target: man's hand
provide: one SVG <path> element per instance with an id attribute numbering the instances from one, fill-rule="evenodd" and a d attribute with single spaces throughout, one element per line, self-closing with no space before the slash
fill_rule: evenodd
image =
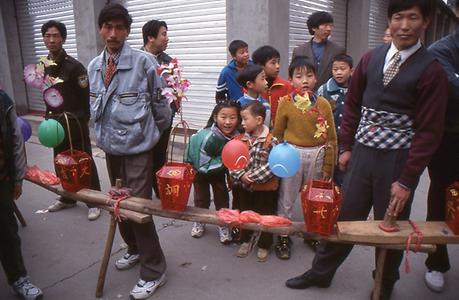
<path id="1" fill-rule="evenodd" d="M 411 191 L 404 188 L 397 182 L 392 183 L 391 192 L 391 197 L 389 206 L 390 214 L 391 212 L 394 216 L 398 216 L 398 215 L 404 208 L 406 203 L 410 196 L 411 192 Z"/>
<path id="2" fill-rule="evenodd" d="M 250 174 L 249 173 L 245 173 L 241 178 L 241 182 L 245 184 L 246 185 L 251 185 L 253 182 L 249 177 Z"/>
<path id="3" fill-rule="evenodd" d="M 344 172 L 347 168 L 347 166 L 351 157 L 351 151 L 345 151 L 339 156 L 338 165 L 340 170 Z"/>
<path id="4" fill-rule="evenodd" d="M 21 196 L 22 192 L 22 183 L 15 183 L 14 188 L 14 200 L 16 200 Z"/>
<path id="5" fill-rule="evenodd" d="M 323 181 L 329 181 L 331 177 L 330 173 L 329 173 L 325 171 L 323 171 L 322 178 Z"/>

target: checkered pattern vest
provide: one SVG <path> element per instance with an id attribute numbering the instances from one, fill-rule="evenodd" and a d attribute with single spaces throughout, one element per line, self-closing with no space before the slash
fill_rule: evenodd
<path id="1" fill-rule="evenodd" d="M 356 141 L 367 146 L 382 149 L 406 149 L 410 147 L 412 138 L 414 134 L 413 125 L 413 120 L 418 100 L 416 88 L 417 83 L 424 71 L 433 60 L 424 47 L 422 47 L 405 61 L 400 67 L 399 71 L 386 87 L 383 84 L 383 70 L 385 58 L 390 45 L 383 45 L 374 49 L 367 67 L 367 80 L 365 89 L 363 95 L 362 104 L 361 119 L 355 137 Z"/>

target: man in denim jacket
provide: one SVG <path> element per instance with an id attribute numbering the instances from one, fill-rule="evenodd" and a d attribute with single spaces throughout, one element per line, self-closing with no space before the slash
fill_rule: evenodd
<path id="1" fill-rule="evenodd" d="M 152 198 L 152 150 L 162 133 L 169 125 L 171 117 L 171 110 L 166 100 L 161 97 L 162 82 L 156 73 L 157 62 L 151 54 L 130 47 L 125 41 L 129 33 L 132 20 L 125 8 L 119 4 L 109 4 L 102 9 L 98 19 L 99 33 L 105 44 L 105 48 L 100 55 L 92 60 L 88 68 L 90 92 L 91 118 L 94 122 L 98 146 L 106 153 L 106 162 L 111 184 L 118 178 L 123 179 L 123 185 L 131 189 L 131 195 L 148 199 Z M 131 297 L 135 299 L 144 299 L 153 294 L 156 289 L 164 284 L 166 280 L 165 274 L 166 264 L 153 221 L 146 224 L 138 224 L 128 221 L 119 222 L 120 233 L 128 246 L 127 253 L 114 264 L 118 270 L 128 269 L 140 261 L 140 279 L 131 292 Z"/>

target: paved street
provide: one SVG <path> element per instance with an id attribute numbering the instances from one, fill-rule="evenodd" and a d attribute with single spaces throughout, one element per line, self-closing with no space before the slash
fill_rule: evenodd
<path id="1" fill-rule="evenodd" d="M 281 261 L 272 253 L 267 263 L 257 263 L 255 252 L 243 260 L 235 256 L 237 245 L 223 246 L 218 242 L 216 226 L 209 226 L 206 235 L 200 239 L 190 237 L 191 223 L 154 217 L 168 265 L 167 273 L 168 283 L 157 291 L 151 299 L 217 299 L 221 300 L 238 299 L 344 299 L 369 299 L 373 281 L 371 277 L 374 261 L 373 248 L 357 246 L 337 273 L 331 287 L 327 289 L 289 290 L 284 285 L 285 280 L 303 272 L 310 266 L 313 254 L 298 237 L 294 239 L 292 260 Z M 42 288 L 46 299 L 95 299 L 94 293 L 109 221 L 108 215 L 105 211 L 101 218 L 93 222 L 87 221 L 87 208 L 81 203 L 75 208 L 55 213 L 36 213 L 40 210 L 44 210 L 55 201 L 56 195 L 25 181 L 23 195 L 17 203 L 28 223 L 27 227 L 20 229 L 26 266 L 33 282 Z M 411 274 L 402 274 L 393 294 L 393 299 L 459 299 L 459 293 L 455 286 L 459 281 L 459 246 L 449 246 L 450 256 L 453 268 L 447 275 L 447 291 L 440 295 L 429 291 L 423 282 L 425 254 L 410 254 Z M 121 237 L 117 233 L 108 271 L 103 299 L 128 299 L 129 292 L 138 279 L 139 267 L 124 271 L 116 271 L 113 265 L 114 260 L 124 254 Z M 34 136 L 27 144 L 28 165 L 37 164 L 40 168 L 52 169 L 52 151 L 38 144 Z M 428 178 L 424 174 L 417 192 L 412 215 L 413 220 L 425 219 L 426 197 Z M 109 188 L 105 162 L 102 155 L 97 155 L 96 160 L 104 192 Z M 5 275 L 0 272 L 0 299 L 17 299 L 7 285 Z M 296 219 L 303 219 L 298 205 L 296 212 Z"/>

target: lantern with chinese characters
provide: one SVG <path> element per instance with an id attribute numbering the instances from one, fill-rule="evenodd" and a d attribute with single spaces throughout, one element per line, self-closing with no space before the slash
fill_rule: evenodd
<path id="1" fill-rule="evenodd" d="M 158 186 L 160 193 L 161 207 L 164 209 L 182 211 L 184 211 L 187 205 L 190 192 L 195 173 L 191 165 L 187 163 L 175 162 L 167 162 L 156 174 Z"/>
<path id="2" fill-rule="evenodd" d="M 76 192 L 84 188 L 90 188 L 91 186 L 92 158 L 87 153 L 73 148 L 72 137 L 69 121 L 69 116 L 76 121 L 80 130 L 81 141 L 84 141 L 82 128 L 77 117 L 70 113 L 64 112 L 62 115 L 66 121 L 67 129 L 67 136 L 69 141 L 70 149 L 69 149 L 58 154 L 54 159 L 56 174 L 60 179 L 63 189 L 70 192 Z M 83 149 L 84 145 L 82 145 Z"/>
<path id="3" fill-rule="evenodd" d="M 445 221 L 446 223 L 454 233 L 454 234 L 459 235 L 459 181 L 456 181 L 446 189 L 446 214 Z"/>
<path id="4" fill-rule="evenodd" d="M 91 157 L 86 153 L 82 151 L 70 149 L 62 152 L 57 155 L 54 160 L 57 175 L 61 181 L 62 186 L 64 190 L 71 192 L 76 192 L 83 188 L 87 188 L 91 187 Z"/>
<path id="5" fill-rule="evenodd" d="M 333 233 L 340 209 L 341 201 L 341 194 L 339 189 L 332 181 L 312 180 L 305 185 L 301 194 L 301 198 L 306 228 L 306 231 L 312 233 L 316 233 L 327 236 Z"/>

